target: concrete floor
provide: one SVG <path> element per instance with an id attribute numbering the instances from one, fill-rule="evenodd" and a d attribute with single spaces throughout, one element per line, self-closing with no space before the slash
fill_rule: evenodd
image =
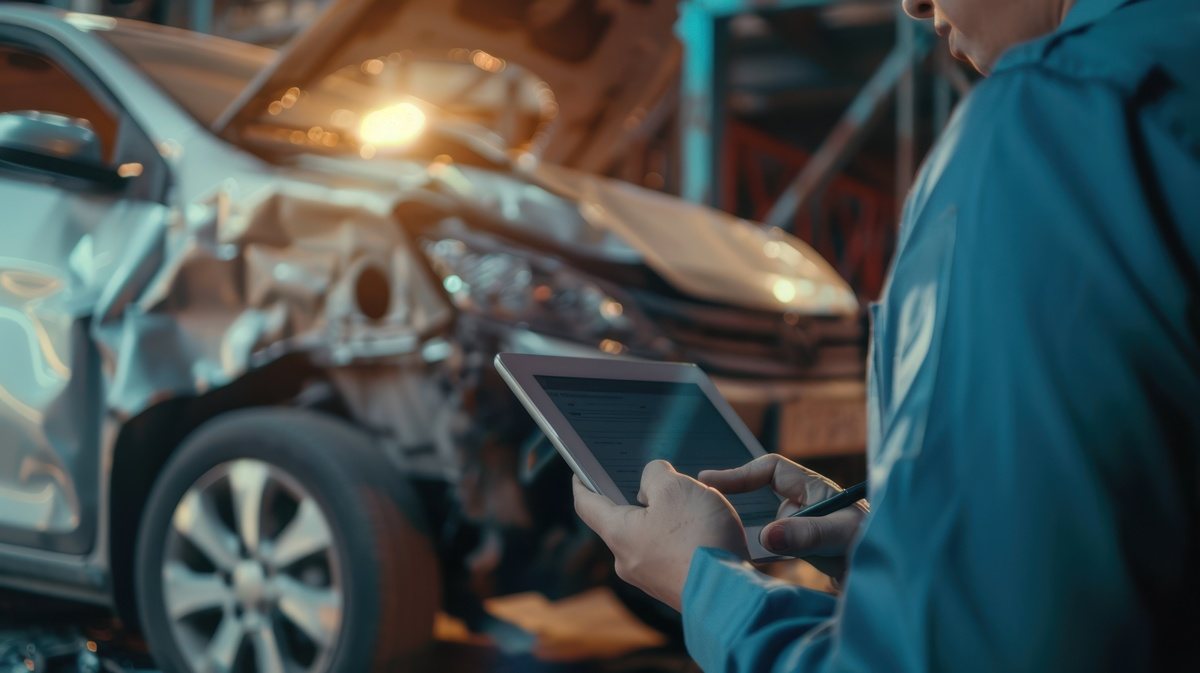
<path id="1" fill-rule="evenodd" d="M 632 616 L 608 589 L 598 589 L 553 602 L 535 593 L 519 594 L 487 601 L 489 613 L 516 626 L 490 635 L 470 634 L 460 621 L 440 614 L 436 626 L 437 639 L 424 669 L 432 673 L 689 673 L 697 670 L 679 647 Z M 12 592 L 0 592 L 0 673 L 158 673 L 142 642 L 122 630 L 109 614 L 95 608 Z"/>
<path id="2" fill-rule="evenodd" d="M 437 639 L 426 664 L 413 673 L 670 673 L 700 673 L 680 646 L 636 619 L 608 589 L 598 588 L 553 602 L 536 593 L 516 594 L 486 601 L 486 609 L 504 625 L 484 635 L 469 632 L 461 622 L 440 614 L 435 628 Z M 0 591 L 0 673 L 158 673 L 142 642 L 124 631 L 106 610 L 14 592 Z M 811 566 L 799 561 L 773 564 L 763 569 L 780 578 L 819 590 L 830 590 L 828 580 Z"/>

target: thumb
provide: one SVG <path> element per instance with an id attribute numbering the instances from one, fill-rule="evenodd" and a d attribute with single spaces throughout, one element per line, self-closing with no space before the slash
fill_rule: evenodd
<path id="1" fill-rule="evenodd" d="M 839 534 L 838 527 L 824 517 L 787 517 L 771 523 L 764 527 L 760 533 L 760 541 L 766 549 L 772 552 L 794 557 L 842 555 L 845 551 L 848 541 Z"/>
<path id="2" fill-rule="evenodd" d="M 581 520 L 603 538 L 610 534 L 611 530 L 619 525 L 619 507 L 605 496 L 591 491 L 582 483 L 578 477 L 573 476 L 573 488 L 576 511 Z"/>

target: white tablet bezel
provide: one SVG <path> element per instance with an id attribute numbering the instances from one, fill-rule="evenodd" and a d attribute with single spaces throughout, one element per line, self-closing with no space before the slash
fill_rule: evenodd
<path id="1" fill-rule="evenodd" d="M 760 443 L 703 371 L 694 364 L 668 363 L 598 358 L 585 358 L 507 353 L 499 353 L 495 359 L 496 369 L 573 471 L 588 488 L 622 505 L 638 505 L 628 501 L 539 383 L 535 376 L 551 376 L 696 384 L 742 442 L 750 460 L 766 454 Z M 770 560 L 780 557 L 765 550 L 758 541 L 762 526 L 749 526 L 745 528 L 751 559 L 758 561 Z"/>

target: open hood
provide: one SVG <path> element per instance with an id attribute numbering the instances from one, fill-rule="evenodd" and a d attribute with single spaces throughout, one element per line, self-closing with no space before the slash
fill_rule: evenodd
<path id="1" fill-rule="evenodd" d="M 473 209 L 489 213 L 513 231 L 535 238 L 574 257 L 588 257 L 625 267 L 644 265 L 675 289 L 695 299 L 764 312 L 826 317 L 849 317 L 858 315 L 859 305 L 854 292 L 833 267 L 806 243 L 788 233 L 735 217 L 724 212 L 616 180 L 542 163 L 531 173 L 515 176 L 467 167 L 444 167 L 430 174 L 439 194 L 462 200 Z"/>
<path id="2" fill-rule="evenodd" d="M 644 262 L 676 288 L 695 297 L 721 303 L 764 311 L 833 317 L 856 315 L 859 307 L 855 294 L 837 271 L 806 243 L 778 229 L 770 229 L 723 212 L 623 182 L 545 164 L 537 169 L 537 181 L 578 204 L 580 216 L 594 228 L 615 234 L 640 254 Z"/>
<path id="3" fill-rule="evenodd" d="M 234 129 L 264 114 L 272 102 L 294 87 L 302 90 L 341 68 L 394 54 L 484 54 L 481 68 L 488 70 L 496 64 L 514 63 L 545 81 L 556 98 L 557 113 L 541 153 L 546 160 L 565 165 L 595 164 L 600 156 L 613 152 L 629 118 L 634 119 L 668 87 L 678 64 L 680 48 L 673 35 L 677 0 L 334 0 L 314 23 L 287 44 L 276 61 L 260 73 L 214 124 L 216 132 Z"/>

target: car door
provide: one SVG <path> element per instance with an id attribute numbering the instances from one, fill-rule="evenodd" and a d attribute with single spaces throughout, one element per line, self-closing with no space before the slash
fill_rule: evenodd
<path id="1" fill-rule="evenodd" d="M 100 495 L 99 461 L 105 393 L 99 352 L 89 337 L 89 321 L 106 279 L 120 263 L 121 231 L 143 227 L 146 220 L 163 221 L 166 169 L 149 140 L 116 105 L 113 97 L 65 46 L 29 29 L 0 26 L 0 354 L 0 532 L 0 543 L 75 554 L 88 553 L 94 542 Z M 72 138 L 81 139 L 75 150 L 55 149 Z"/>

